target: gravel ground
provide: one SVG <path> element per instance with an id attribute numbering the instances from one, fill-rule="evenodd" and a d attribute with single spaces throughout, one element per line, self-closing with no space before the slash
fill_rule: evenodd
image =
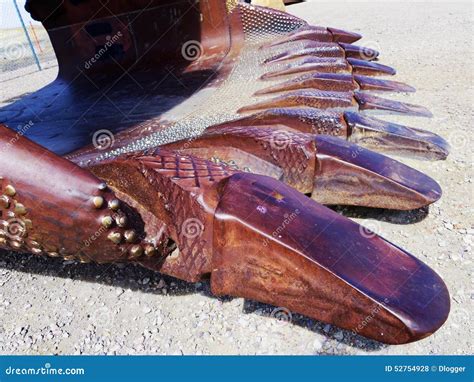
<path id="1" fill-rule="evenodd" d="M 472 125 L 472 64 L 473 58 L 472 3 L 435 3 L 355 2 L 343 3 L 315 1 L 289 7 L 289 11 L 305 18 L 313 24 L 327 25 L 360 32 L 365 36 L 361 43 L 382 50 L 381 62 L 398 68 L 398 79 L 418 88 L 417 94 L 391 97 L 427 106 L 436 116 L 432 119 L 390 116 L 391 120 L 431 130 L 447 138 L 452 146 L 452 155 L 444 162 L 432 162 L 401 159 L 406 163 L 430 175 L 440 183 L 444 192 L 442 200 L 428 209 L 405 213 L 345 208 L 339 210 L 409 251 L 434 268 L 447 283 L 452 299 L 451 314 L 446 324 L 435 334 L 419 342 L 398 346 L 388 346 L 356 336 L 349 332 L 294 314 L 289 322 L 274 319 L 274 307 L 237 298 L 219 299 L 211 296 L 208 282 L 189 284 L 131 265 L 85 265 L 57 259 L 0 253 L 0 354 L 319 354 L 472 354 L 472 305 L 474 297 L 472 288 L 473 204 L 472 142 L 470 134 Z M 51 81 L 58 70 L 53 68 L 24 77 L 1 82 L 0 106 Z"/>

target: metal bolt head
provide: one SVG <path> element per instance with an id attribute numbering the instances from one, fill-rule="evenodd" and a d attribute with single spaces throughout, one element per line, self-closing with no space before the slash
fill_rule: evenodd
<path id="1" fill-rule="evenodd" d="M 122 235 L 118 232 L 112 232 L 108 234 L 107 238 L 111 241 L 116 244 L 120 244 L 120 243 L 122 240 Z"/>
<path id="2" fill-rule="evenodd" d="M 108 202 L 108 206 L 111 210 L 116 211 L 119 209 L 120 205 L 120 201 L 116 199 L 113 199 Z"/>
<path id="3" fill-rule="evenodd" d="M 95 196 L 93 199 L 93 204 L 96 209 L 100 209 L 103 205 L 104 204 L 104 200 L 103 197 L 99 196 Z"/>
<path id="4" fill-rule="evenodd" d="M 11 185 L 7 185 L 4 190 L 5 194 L 12 197 L 16 195 L 16 189 Z"/>
<path id="5" fill-rule="evenodd" d="M 113 225 L 113 221 L 112 217 L 108 216 L 104 216 L 102 219 L 102 224 L 105 228 L 109 228 Z"/>
<path id="6" fill-rule="evenodd" d="M 127 225 L 127 221 L 128 221 L 127 217 L 123 215 L 116 217 L 116 222 L 119 227 L 125 227 Z"/>
<path id="7" fill-rule="evenodd" d="M 25 207 L 22 203 L 16 203 L 15 206 L 14 210 L 17 215 L 24 215 L 28 212 L 27 211 Z"/>
<path id="8" fill-rule="evenodd" d="M 131 247 L 130 252 L 131 258 L 135 258 L 140 257 L 143 253 L 143 248 L 139 245 L 135 245 Z"/>
<path id="9" fill-rule="evenodd" d="M 124 232 L 124 235 L 125 239 L 128 243 L 132 243 L 136 240 L 137 236 L 135 231 L 133 230 L 128 230 Z"/>
<path id="10" fill-rule="evenodd" d="M 152 245 L 147 245 L 145 249 L 145 254 L 147 257 L 151 257 L 157 254 L 157 252 L 156 248 Z"/>

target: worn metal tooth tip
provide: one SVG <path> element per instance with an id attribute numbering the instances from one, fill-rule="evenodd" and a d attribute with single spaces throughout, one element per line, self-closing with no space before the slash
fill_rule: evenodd
<path id="1" fill-rule="evenodd" d="M 119 200 L 115 199 L 113 199 L 108 202 L 108 206 L 111 210 L 115 211 L 119 209 L 120 205 L 120 204 Z"/>
<path id="2" fill-rule="evenodd" d="M 65 257 L 64 255 L 64 260 L 70 261 L 71 260 L 75 260 L 75 256 L 71 255 L 66 255 Z"/>
<path id="3" fill-rule="evenodd" d="M 58 257 L 60 256 L 58 252 L 52 251 L 51 251 L 47 253 L 49 255 L 47 256 L 54 257 Z"/>
<path id="4" fill-rule="evenodd" d="M 32 248 L 30 249 L 33 254 L 41 254 L 43 251 L 39 248 Z"/>
<path id="5" fill-rule="evenodd" d="M 99 196 L 95 196 L 93 199 L 93 204 L 95 208 L 99 209 L 103 206 L 104 202 L 104 201 L 103 197 Z"/>
<path id="6" fill-rule="evenodd" d="M 128 243 L 132 243 L 136 240 L 137 236 L 135 231 L 133 230 L 128 230 L 124 232 L 124 235 L 125 239 Z"/>
<path id="7" fill-rule="evenodd" d="M 131 258 L 135 258 L 140 257 L 143 253 L 143 248 L 139 245 L 135 245 L 131 247 L 130 252 Z"/>
<path id="8" fill-rule="evenodd" d="M 103 183 L 100 183 L 98 187 L 99 190 L 103 191 L 107 189 L 107 185 L 104 181 Z"/>
<path id="9" fill-rule="evenodd" d="M 107 238 L 111 241 L 116 244 L 118 244 L 122 241 L 122 237 L 121 233 L 117 232 L 112 232 L 108 234 Z"/>
<path id="10" fill-rule="evenodd" d="M 17 215 L 24 215 L 28 212 L 27 211 L 25 207 L 22 203 L 16 203 L 15 206 L 14 210 Z"/>
<path id="11" fill-rule="evenodd" d="M 5 194 L 12 197 L 16 195 L 16 189 L 11 185 L 7 185 L 4 190 Z"/>
<path id="12" fill-rule="evenodd" d="M 108 216 L 104 216 L 102 219 L 102 224 L 105 228 L 109 228 L 113 225 L 113 221 L 112 217 Z"/>
<path id="13" fill-rule="evenodd" d="M 126 216 L 122 215 L 123 216 L 119 216 L 116 218 L 116 222 L 118 226 L 123 228 L 124 227 L 127 225 L 128 220 Z"/>
<path id="14" fill-rule="evenodd" d="M 10 198 L 6 195 L 1 195 L 0 198 L 0 208 L 2 208 L 6 209 L 10 207 Z"/>
<path id="15" fill-rule="evenodd" d="M 363 37 L 359 33 L 353 32 L 348 31 L 330 27 L 330 28 L 327 29 L 332 33 L 334 41 L 338 42 L 351 43 L 357 41 Z"/>
<path id="16" fill-rule="evenodd" d="M 2 237 L 0 237 L 0 245 L 5 245 L 6 243 L 6 238 Z"/>
<path id="17" fill-rule="evenodd" d="M 152 245 L 147 245 L 145 249 L 145 252 L 146 256 L 151 257 L 157 254 L 157 252 L 156 248 Z"/>

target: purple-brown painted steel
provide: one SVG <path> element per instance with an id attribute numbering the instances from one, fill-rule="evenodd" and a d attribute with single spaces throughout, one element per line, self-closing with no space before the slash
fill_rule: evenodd
<path id="1" fill-rule="evenodd" d="M 294 16 L 241 3 L 203 0 L 197 5 L 184 0 L 110 0 L 105 7 L 94 1 L 27 1 L 27 10 L 46 27 L 58 58 L 59 76 L 53 83 L 0 109 L 0 246 L 5 249 L 88 262 L 132 262 L 193 283 L 209 276 L 214 294 L 230 294 L 278 305 L 383 342 L 397 344 L 418 340 L 436 331 L 448 317 L 450 303 L 447 288 L 435 272 L 400 248 L 318 203 L 335 203 L 401 209 L 424 207 L 439 198 L 442 192 L 434 180 L 398 162 L 354 144 L 359 143 L 376 150 L 443 158 L 447 155 L 447 143 L 435 134 L 367 117 L 355 110 L 371 109 L 428 115 L 424 108 L 374 97 L 369 91 L 414 91 L 403 83 L 366 77 L 396 73 L 394 69 L 371 61 L 379 52 L 351 45 L 362 36 L 333 28 L 311 26 Z M 90 144 L 96 133 L 106 130 L 109 139 Z M 184 49 L 191 43 L 200 51 L 194 58 Z M 244 48 L 260 58 L 244 62 L 249 55 Z M 241 69 L 254 78 L 236 77 Z M 238 111 L 257 113 L 239 117 Z"/>

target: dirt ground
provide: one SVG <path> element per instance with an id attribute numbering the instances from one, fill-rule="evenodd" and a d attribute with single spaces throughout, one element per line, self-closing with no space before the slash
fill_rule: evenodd
<path id="1" fill-rule="evenodd" d="M 473 6 L 471 2 L 334 2 L 312 1 L 289 7 L 289 11 L 312 23 L 360 32 L 365 38 L 359 43 L 381 50 L 381 62 L 398 68 L 397 79 L 415 86 L 418 93 L 390 97 L 426 106 L 435 114 L 433 119 L 389 116 L 389 120 L 430 130 L 444 136 L 452 145 L 452 153 L 446 161 L 434 162 L 400 159 L 405 163 L 425 172 L 440 183 L 444 193 L 443 198 L 427 210 L 406 213 L 345 209 L 340 210 L 418 257 L 438 272 L 446 282 L 451 294 L 451 313 L 445 325 L 431 337 L 408 345 L 387 346 L 296 314 L 292 315 L 290 322 L 279 321 L 272 316 L 273 307 L 241 299 L 218 299 L 211 296 L 208 283 L 188 284 L 132 265 L 87 265 L 56 259 L 0 253 L 0 354 L 320 354 L 472 354 L 473 327 L 472 322 L 473 287 L 472 253 L 474 231 L 472 151 L 473 94 L 472 89 L 473 36 L 472 23 Z M 52 68 L 23 77 L 0 77 L 0 105 L 10 102 L 22 94 L 33 91 L 53 80 L 58 68 Z"/>

